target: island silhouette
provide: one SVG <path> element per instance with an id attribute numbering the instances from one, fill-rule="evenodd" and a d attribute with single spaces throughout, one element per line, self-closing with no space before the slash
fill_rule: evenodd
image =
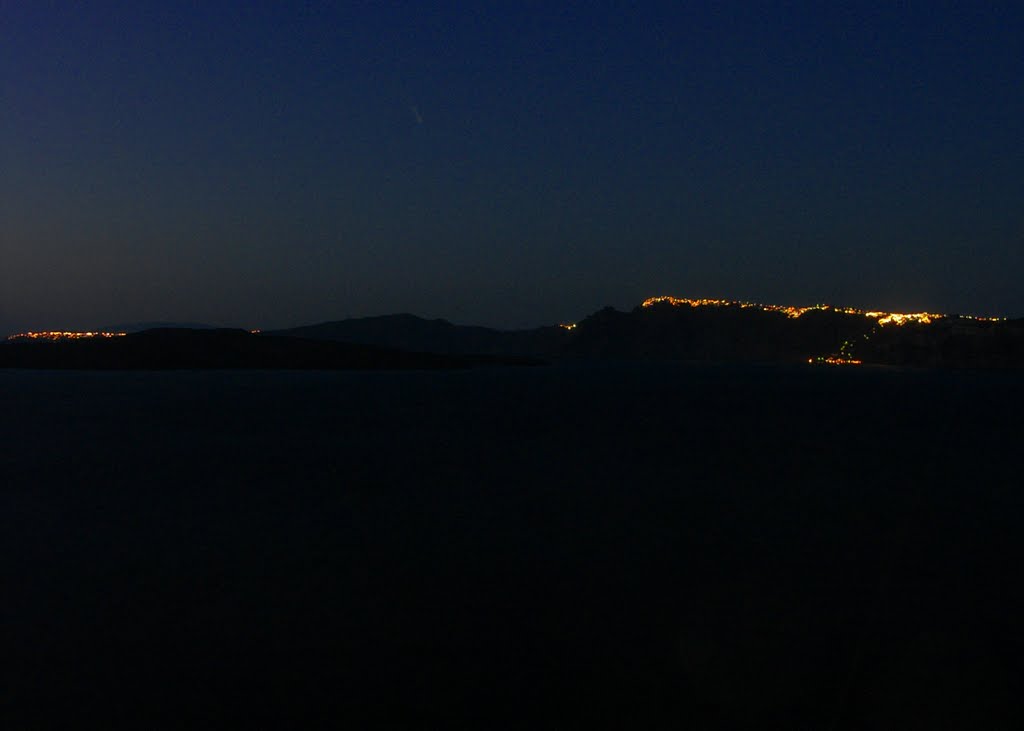
<path id="1" fill-rule="evenodd" d="M 12 334 L 0 349 L 0 368 L 139 369 L 210 368 L 323 369 L 419 369 L 460 368 L 487 365 L 534 365 L 545 361 L 571 359 L 666 360 L 712 362 L 805 363 L 833 365 L 869 364 L 932 367 L 1018 368 L 1024 366 L 1024 319 L 929 313 L 893 313 L 827 305 L 796 306 L 760 304 L 737 300 L 695 299 L 662 296 L 650 298 L 628 312 L 606 307 L 578 322 L 517 330 L 457 325 L 442 319 L 426 319 L 410 314 L 347 319 L 267 332 L 198 327 L 160 327 L 134 332 L 109 331 L 81 332 L 46 331 Z"/>

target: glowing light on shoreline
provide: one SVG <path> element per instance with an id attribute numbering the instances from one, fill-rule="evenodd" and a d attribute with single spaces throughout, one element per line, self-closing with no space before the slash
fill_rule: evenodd
<path id="1" fill-rule="evenodd" d="M 810 364 L 845 365 L 861 365 L 864 361 L 856 359 L 832 356 L 827 357 L 809 358 L 807 362 Z"/>
<path id="2" fill-rule="evenodd" d="M 127 334 L 123 332 L 117 332 L 89 331 L 85 332 L 67 331 L 29 331 L 8 336 L 7 341 L 28 340 L 40 340 L 49 341 L 74 340 L 96 338 L 106 338 L 121 337 Z"/>

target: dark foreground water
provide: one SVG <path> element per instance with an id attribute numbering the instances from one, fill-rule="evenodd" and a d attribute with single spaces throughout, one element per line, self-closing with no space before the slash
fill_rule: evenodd
<path id="1" fill-rule="evenodd" d="M 1012 374 L 633 365 L 604 365 L 443 373 L 72 373 L 0 371 L 1 720 L 38 726 L 57 715 L 134 727 L 218 725 L 256 716 L 261 727 L 300 727 L 312 720 L 387 728 L 778 728 L 793 729 L 996 728 L 1021 715 L 1024 672 L 1024 499 L 1021 460 L 1024 377 Z"/>

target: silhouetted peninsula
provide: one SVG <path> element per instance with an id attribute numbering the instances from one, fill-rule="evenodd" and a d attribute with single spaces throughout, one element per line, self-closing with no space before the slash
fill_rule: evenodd
<path id="1" fill-rule="evenodd" d="M 153 329 L 134 334 L 48 340 L 43 338 L 15 338 L 0 346 L 0 367 L 50 369 L 295 369 L 433 369 L 462 368 L 486 365 L 525 365 L 536 361 L 511 357 L 469 356 L 404 352 L 388 348 L 291 337 L 268 336 L 235 329 Z"/>

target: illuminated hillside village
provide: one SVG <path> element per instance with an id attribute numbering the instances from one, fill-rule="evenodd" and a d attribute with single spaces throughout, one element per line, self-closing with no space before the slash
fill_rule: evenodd
<path id="1" fill-rule="evenodd" d="M 663 303 L 676 306 L 705 307 L 737 307 L 743 309 L 757 309 L 767 312 L 781 312 L 794 319 L 810 311 L 823 311 L 854 315 L 860 315 L 877 320 L 879 325 L 902 325 L 913 322 L 928 324 L 937 320 L 955 318 L 968 319 L 978 321 L 999 321 L 1006 318 L 992 318 L 960 315 L 954 316 L 935 313 L 893 313 L 878 311 L 866 311 L 854 308 L 837 307 L 825 304 L 818 304 L 805 307 L 798 307 L 786 305 L 769 305 L 733 300 L 679 298 L 671 296 L 650 297 L 642 303 L 643 308 Z"/>
<path id="2" fill-rule="evenodd" d="M 848 307 L 837 307 L 826 304 L 819 304 L 803 307 L 755 303 L 746 301 L 701 298 L 695 299 L 670 296 L 650 297 L 641 304 L 645 308 L 657 305 L 670 305 L 678 307 L 705 308 L 729 308 L 750 309 L 765 312 L 779 312 L 794 320 L 809 312 L 816 311 L 836 313 L 865 317 L 876 321 L 875 327 L 902 326 L 913 323 L 926 325 L 941 321 L 997 322 L 1007 318 L 986 317 L 923 312 L 915 313 L 898 313 L 879 311 L 869 311 Z M 808 363 L 835 365 L 861 365 L 862 361 L 851 356 L 852 345 L 851 341 L 843 341 L 837 353 L 807 358 Z M 874 328 L 871 333 L 862 336 L 866 341 L 875 332 Z"/>

